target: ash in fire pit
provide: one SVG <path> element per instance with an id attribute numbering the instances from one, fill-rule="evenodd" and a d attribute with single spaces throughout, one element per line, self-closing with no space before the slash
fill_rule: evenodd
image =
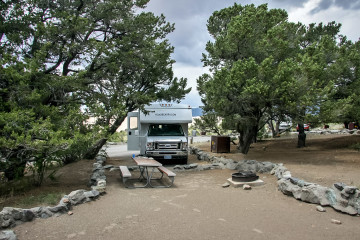
<path id="1" fill-rule="evenodd" d="M 237 182 L 250 182 L 258 180 L 259 176 L 258 176 L 254 173 L 250 171 L 240 171 L 236 173 L 233 173 L 232 176 L 232 181 Z"/>

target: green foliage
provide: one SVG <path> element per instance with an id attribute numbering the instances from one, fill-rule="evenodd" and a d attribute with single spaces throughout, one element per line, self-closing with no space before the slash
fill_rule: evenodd
<path id="1" fill-rule="evenodd" d="M 61 199 L 65 194 L 63 193 L 54 192 L 52 193 L 43 193 L 39 195 L 35 195 L 27 196 L 17 203 L 17 205 L 24 207 L 32 207 L 45 205 L 46 206 L 53 206 L 58 204 Z"/>
<path id="2" fill-rule="evenodd" d="M 174 101 L 182 98 L 191 89 L 186 89 L 186 78 L 174 78 L 172 68 L 174 61 L 170 57 L 173 52 L 173 48 L 166 39 L 166 35 L 174 30 L 174 25 L 166 22 L 164 15 L 156 16 L 152 13 L 142 11 L 149 0 L 69 1 L 20 0 L 2 2 L 0 9 L 0 139 L 0 150 L 3 168 L 10 179 L 22 177 L 26 162 L 30 160 L 34 163 L 35 183 L 41 184 L 50 162 L 68 163 L 86 156 L 94 157 L 98 153 L 108 137 L 113 134 L 125 118 L 128 112 L 142 107 L 150 102 L 160 100 L 169 100 Z M 95 124 L 86 124 L 90 117 L 97 119 Z"/>
<path id="3" fill-rule="evenodd" d="M 40 185 L 43 181 L 45 172 L 51 164 L 51 162 L 56 162 L 60 165 L 78 160 L 83 156 L 86 149 L 92 142 L 91 135 L 87 134 L 80 134 L 81 125 L 76 126 L 72 121 L 77 117 L 74 113 L 60 120 L 55 117 L 48 116 L 46 119 L 36 117 L 35 110 L 14 110 L 10 112 L 0 112 L 0 123 L 1 127 L 0 134 L 0 141 L 2 157 L 5 159 L 4 166 L 6 177 L 10 180 L 24 176 L 25 165 L 27 161 L 33 161 L 34 183 Z"/>
<path id="4" fill-rule="evenodd" d="M 339 56 L 336 67 L 333 72 L 336 77 L 334 81 L 334 85 L 328 99 L 321 106 L 320 119 L 324 122 L 354 122 L 359 121 L 360 117 L 360 42 L 353 43 L 343 38 L 340 47 Z"/>
<path id="5" fill-rule="evenodd" d="M 222 132 L 220 118 L 218 117 L 213 113 L 208 113 L 206 114 L 205 114 L 199 118 L 195 118 L 194 121 L 194 129 L 197 129 L 201 131 L 199 132 L 213 132 L 219 135 L 221 135 L 223 131 Z"/>
<path id="6" fill-rule="evenodd" d="M 319 114 L 323 105 L 328 99 L 333 88 L 336 77 L 340 45 L 338 35 L 340 24 L 332 23 L 305 26 L 300 23 L 294 23 L 288 22 L 286 11 L 278 9 L 268 9 L 266 4 L 257 6 L 253 5 L 235 5 L 215 12 L 208 20 L 208 31 L 215 41 L 207 43 L 206 48 L 207 54 L 203 54 L 204 66 L 210 66 L 212 74 L 206 74 L 198 78 L 198 88 L 207 111 L 213 111 L 223 118 L 225 122 L 240 134 L 239 147 L 242 153 L 247 153 L 251 142 L 255 139 L 264 122 L 270 120 L 280 121 L 288 116 L 295 120 L 304 121 L 306 114 L 312 115 Z"/>
<path id="7" fill-rule="evenodd" d="M 348 148 L 350 148 L 358 151 L 360 151 L 360 143 L 356 143 L 352 145 Z"/>
<path id="8" fill-rule="evenodd" d="M 109 137 L 108 141 L 113 142 L 117 142 L 126 143 L 127 141 L 127 132 L 125 131 L 119 131 L 121 132 L 116 132 Z"/>

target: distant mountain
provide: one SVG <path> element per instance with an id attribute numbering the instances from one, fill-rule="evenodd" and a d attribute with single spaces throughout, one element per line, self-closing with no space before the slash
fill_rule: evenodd
<path id="1" fill-rule="evenodd" d="M 192 116 L 195 117 L 202 116 L 203 114 L 203 109 L 201 108 L 192 108 Z"/>

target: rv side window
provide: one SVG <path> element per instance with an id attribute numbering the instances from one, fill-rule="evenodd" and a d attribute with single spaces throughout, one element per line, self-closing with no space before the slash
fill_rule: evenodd
<path id="1" fill-rule="evenodd" d="M 129 129 L 132 130 L 138 129 L 138 117 L 130 117 L 130 122 L 129 120 L 130 124 Z"/>
<path id="2" fill-rule="evenodd" d="M 184 136 L 184 134 L 183 130 L 181 126 L 177 124 L 151 124 L 149 127 L 148 136 Z"/>

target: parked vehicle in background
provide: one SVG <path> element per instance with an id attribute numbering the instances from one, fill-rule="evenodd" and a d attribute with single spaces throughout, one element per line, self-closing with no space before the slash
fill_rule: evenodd
<path id="1" fill-rule="evenodd" d="M 305 131 L 309 131 L 310 129 L 310 125 L 308 124 L 304 124 L 304 129 Z M 299 127 L 297 124 L 296 129 L 298 131 L 299 131 Z"/>
<path id="2" fill-rule="evenodd" d="M 280 122 L 279 126 L 279 130 L 281 131 L 285 131 L 290 129 L 292 125 L 292 123 L 290 122 Z"/>

